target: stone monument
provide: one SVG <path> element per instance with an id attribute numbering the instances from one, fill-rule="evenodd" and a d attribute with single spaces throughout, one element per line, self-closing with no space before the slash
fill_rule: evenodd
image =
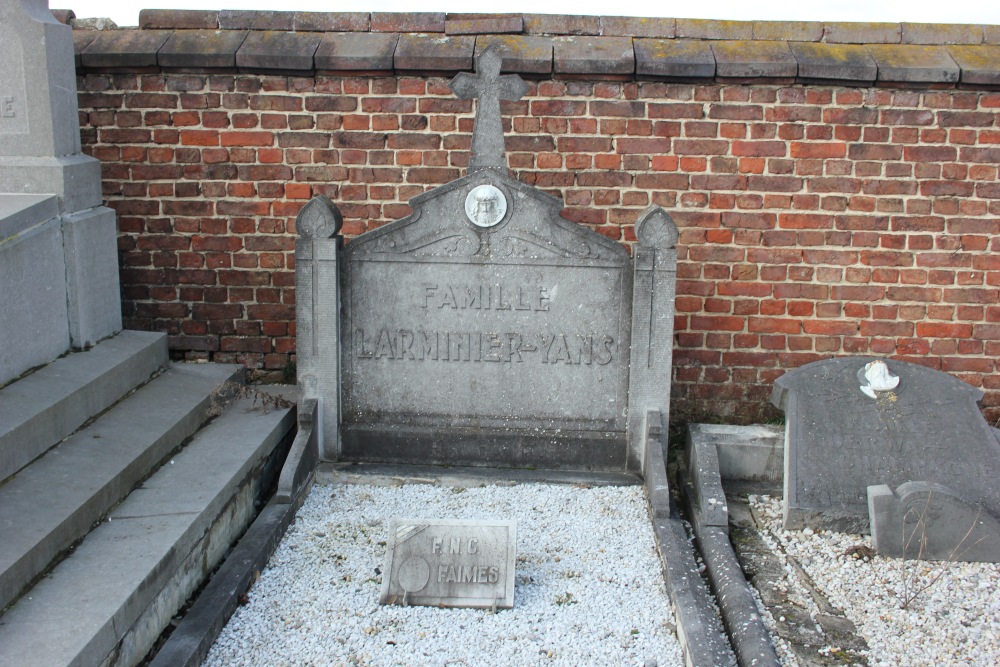
<path id="1" fill-rule="evenodd" d="M 622 245 L 560 217 L 560 201 L 511 177 L 506 166 L 499 101 L 519 99 L 528 88 L 516 75 L 501 75 L 501 54 L 489 49 L 476 57 L 477 74 L 461 73 L 450 84 L 459 97 L 478 99 L 468 175 L 411 199 L 412 215 L 362 235 L 342 248 L 339 213 L 330 201 L 317 197 L 303 209 L 297 223 L 297 359 L 300 384 L 323 405 L 323 458 L 332 460 L 638 471 L 643 460 L 643 421 L 649 409 L 665 424 L 669 406 L 677 229 L 664 210 L 652 206 L 637 220 L 634 261 Z"/>
<path id="2" fill-rule="evenodd" d="M 0 283 L 4 291 L 4 311 L 0 323 L 0 386 L 34 366 L 50 361 L 72 348 L 85 348 L 121 329 L 115 212 L 102 206 L 100 163 L 81 153 L 71 28 L 54 20 L 46 0 L 5 0 L 0 6 L 0 146 Z"/>
<path id="3" fill-rule="evenodd" d="M 967 558 L 984 561 L 984 549 L 1000 556 L 1000 543 L 994 535 L 1000 511 L 1000 442 L 978 408 L 983 392 L 945 373 L 900 361 L 853 357 L 815 362 L 789 372 L 777 379 L 771 402 L 786 413 L 784 493 L 786 528 L 824 528 L 843 532 L 872 533 L 878 551 L 901 556 L 905 545 L 926 539 L 923 555 L 929 558 L 947 557 L 969 531 L 964 543 Z M 906 550 L 907 556 L 917 556 L 916 546 Z"/>

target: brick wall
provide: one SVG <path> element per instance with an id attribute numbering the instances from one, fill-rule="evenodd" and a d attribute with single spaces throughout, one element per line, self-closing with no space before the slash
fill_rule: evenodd
<path id="1" fill-rule="evenodd" d="M 829 356 L 863 354 L 891 356 L 946 371 L 985 391 L 987 419 L 1000 420 L 1000 92 L 981 91 L 565 80 L 533 81 L 524 100 L 504 104 L 508 159 L 516 177 L 563 199 L 567 218 L 630 245 L 636 216 L 652 202 L 667 208 L 680 228 L 673 413 L 679 419 L 756 420 L 774 413 L 766 405 L 774 379 L 790 368 Z M 358 77 L 156 73 L 86 73 L 78 80 L 84 150 L 103 161 L 105 198 L 118 213 L 124 317 L 129 328 L 168 331 L 174 356 L 281 369 L 294 359 L 294 217 L 310 197 L 325 193 L 342 209 L 348 238 L 409 213 L 408 198 L 464 174 L 472 132 L 472 102 L 455 99 L 442 77 Z"/>

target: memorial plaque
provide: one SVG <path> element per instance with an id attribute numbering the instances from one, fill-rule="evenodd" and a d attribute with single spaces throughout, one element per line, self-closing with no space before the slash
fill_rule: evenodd
<path id="1" fill-rule="evenodd" d="M 1000 444 L 977 406 L 983 392 L 945 373 L 900 361 L 854 357 L 815 362 L 789 372 L 777 379 L 771 402 L 786 413 L 786 433 L 784 495 L 786 528 L 812 527 L 847 532 L 869 533 L 868 486 L 885 485 L 893 489 L 907 482 L 927 482 L 961 491 L 961 495 L 994 517 L 1000 516 Z"/>
<path id="2" fill-rule="evenodd" d="M 379 603 L 388 604 L 483 608 L 512 608 L 514 603 L 514 577 L 516 546 L 516 521 L 475 521 L 408 519 L 394 519 L 390 521 L 387 553 L 382 574 L 383 579 Z"/>

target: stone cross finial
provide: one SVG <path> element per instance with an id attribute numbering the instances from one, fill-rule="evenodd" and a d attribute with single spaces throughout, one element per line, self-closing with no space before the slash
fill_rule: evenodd
<path id="1" fill-rule="evenodd" d="M 487 168 L 505 170 L 507 166 L 504 151 L 504 139 L 499 100 L 518 100 L 528 91 L 528 85 L 517 75 L 500 75 L 502 56 L 497 50 L 487 49 L 476 57 L 476 74 L 461 72 L 453 78 L 449 86 L 460 99 L 478 98 L 472 143 L 472 156 L 469 167 L 469 173 Z"/>

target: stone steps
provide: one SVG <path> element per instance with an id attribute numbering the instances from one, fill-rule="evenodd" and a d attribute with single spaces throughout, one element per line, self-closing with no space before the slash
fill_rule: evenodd
<path id="1" fill-rule="evenodd" d="M 0 481 L 9 477 L 73 432 L 88 419 L 104 411 L 168 363 L 166 334 L 132 331 L 124 331 L 89 350 L 60 358 L 0 390 Z"/>
<path id="2" fill-rule="evenodd" d="M 221 404 L 227 381 L 243 382 L 240 366 L 176 364 L 21 470 L 0 487 L 0 610 L 14 601 L 29 584 L 126 496 L 166 458 L 192 436 Z"/>
<path id="3" fill-rule="evenodd" d="M 67 557 L 42 578 L 0 618 L 0 665 L 34 664 L 51 666 L 134 665 L 142 660 L 172 616 L 219 561 L 256 514 L 256 505 L 281 468 L 289 435 L 294 428 L 294 409 L 253 410 L 253 400 L 243 399 L 233 403 L 121 502 Z M 203 411 L 206 392 L 235 373 L 231 366 L 176 366 L 149 386 L 183 376 L 183 387 L 172 386 L 167 394 L 157 389 L 156 410 L 132 412 L 133 428 L 124 430 L 132 439 L 154 440 L 161 418 L 156 412 L 177 412 L 181 405 L 193 412 Z M 71 464 L 58 448 L 60 464 L 49 484 L 34 481 L 31 488 L 52 492 L 61 484 L 80 478 L 107 477 L 110 471 L 127 466 L 106 460 L 97 465 L 100 474 L 81 474 L 82 454 Z M 111 413 L 70 440 L 93 456 L 96 433 L 113 433 L 101 424 Z M 0 495 L 0 512 L 17 517 L 30 509 L 22 501 L 17 511 L 7 510 L 7 501 Z M 18 527 L 23 530 L 42 520 L 25 517 Z M 35 513 L 50 515 L 48 500 L 39 508 L 37 496 Z"/>

